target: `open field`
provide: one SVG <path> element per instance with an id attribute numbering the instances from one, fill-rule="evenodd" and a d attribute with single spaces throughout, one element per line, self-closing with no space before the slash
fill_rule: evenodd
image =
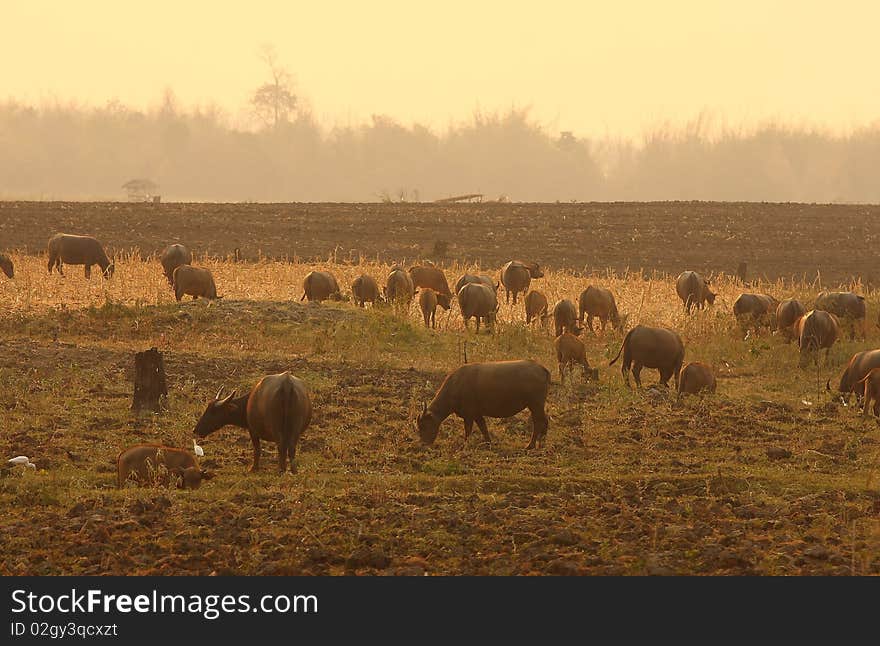
<path id="1" fill-rule="evenodd" d="M 326 259 L 334 251 L 338 261 L 355 261 L 359 258 L 392 262 L 431 255 L 437 242 L 449 243 L 446 260 L 496 267 L 515 257 L 529 258 L 549 267 L 585 271 L 612 269 L 621 274 L 627 270 L 677 274 L 685 268 L 711 273 L 734 273 L 740 261 L 748 262 L 751 277 L 815 279 L 818 273 L 829 286 L 861 276 L 863 283 L 880 283 L 876 252 L 880 243 L 879 206 L 708 202 L 559 204 L 193 204 L 0 202 L 0 249 L 16 249 L 30 253 L 44 252 L 48 238 L 57 231 L 96 235 L 111 253 L 137 250 L 145 257 L 180 239 L 197 252 L 226 257 L 239 247 L 244 257 L 253 261 L 261 255 L 272 258 Z"/>
<path id="2" fill-rule="evenodd" d="M 300 304 L 301 280 L 310 269 L 327 269 L 337 276 L 344 292 L 361 271 L 383 280 L 389 264 L 197 259 L 213 271 L 223 301 L 176 303 L 155 259 L 122 253 L 113 280 L 85 279 L 78 267 L 67 267 L 67 277 L 46 274 L 46 256 L 15 253 L 16 279 L 0 280 L 0 456 L 29 455 L 38 470 L 0 469 L 0 574 L 339 574 L 343 573 L 432 574 L 880 574 L 880 426 L 832 400 L 823 385 L 838 376 L 852 352 L 880 345 L 876 326 L 880 294 L 868 289 L 868 339 L 839 342 L 831 352 L 830 366 L 799 371 L 796 347 L 766 334 L 744 340 L 729 311 L 742 287 L 722 275 L 712 285 L 719 293 L 715 307 L 686 318 L 670 278 L 556 269 L 532 284 L 553 300 L 576 297 L 589 282 L 610 287 L 631 324 L 667 325 L 681 332 L 690 359 L 715 365 L 719 394 L 677 402 L 671 393 L 650 388 L 637 392 L 626 389 L 617 366 L 607 367 L 623 339 L 617 332 L 585 338 L 591 363 L 601 368 L 599 383 L 585 382 L 579 374 L 560 386 L 549 331 L 525 328 L 521 307 L 502 305 L 496 335 L 465 333 L 458 310 L 438 313 L 438 331 L 425 330 L 414 305 L 406 318 L 384 309 L 359 310 L 349 303 Z M 246 431 L 229 427 L 200 442 L 207 453 L 201 462 L 217 475 L 198 490 L 115 489 L 115 456 L 124 446 L 149 440 L 189 448 L 192 427 L 218 387 L 246 389 L 265 374 L 286 369 L 307 381 L 316 413 L 297 454 L 299 474 L 278 476 L 269 444 L 261 473 L 247 474 L 252 454 Z M 488 422 L 495 441 L 486 447 L 473 436 L 465 446 L 460 419 L 447 419 L 433 448 L 419 445 L 414 418 L 450 369 L 460 365 L 465 340 L 469 361 L 530 357 L 551 368 L 550 427 L 545 449 L 527 452 L 528 415 Z M 163 351 L 169 380 L 168 410 L 138 419 L 130 411 L 134 352 L 153 346 Z M 776 282 L 759 286 L 778 297 L 813 298 L 815 285 Z M 771 460 L 767 449 L 785 449 L 790 456 Z M 521 239 L 518 249 L 542 248 L 535 240 Z M 148 240 L 165 237 L 141 223 Z M 465 266 L 447 267 L 451 283 Z M 656 371 L 644 371 L 645 385 L 655 382 Z M 673 258 L 697 252 L 682 245 Z M 207 248 L 226 254 L 226 242 Z M 208 210 L 215 205 L 169 206 Z"/>

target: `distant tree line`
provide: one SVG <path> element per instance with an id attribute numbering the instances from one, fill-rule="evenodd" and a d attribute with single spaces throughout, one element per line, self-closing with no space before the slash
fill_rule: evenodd
<path id="1" fill-rule="evenodd" d="M 751 131 L 728 131 L 708 136 L 700 119 L 681 129 L 659 129 L 640 142 L 590 140 L 548 131 L 521 109 L 504 114 L 480 114 L 441 133 L 420 125 L 404 126 L 388 116 L 373 116 L 372 121 L 359 126 L 324 128 L 275 80 L 255 92 L 254 103 L 263 117 L 260 128 L 235 128 L 219 109 L 180 109 L 171 94 L 154 110 L 138 111 L 115 102 L 96 108 L 71 105 L 30 106 L 11 100 L 0 104 L 0 199 L 93 199 L 122 198 L 121 184 L 136 176 L 157 180 L 165 199 L 225 201 L 327 201 L 428 200 L 464 193 L 483 193 L 489 200 L 504 195 L 515 201 L 659 200 L 840 201 L 880 203 L 880 124 L 844 136 L 771 124 Z"/>

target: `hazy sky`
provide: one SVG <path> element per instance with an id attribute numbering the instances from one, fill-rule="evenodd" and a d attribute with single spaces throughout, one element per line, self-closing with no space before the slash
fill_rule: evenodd
<path id="1" fill-rule="evenodd" d="M 417 121 L 440 129 L 475 112 L 531 106 L 533 115 L 552 130 L 573 130 L 576 134 L 637 136 L 664 121 L 681 122 L 706 109 L 734 125 L 772 118 L 844 129 L 880 119 L 880 42 L 877 38 L 880 3 L 873 1 L 690 0 L 591 2 L 432 2 L 377 0 L 366 2 L 309 2 L 254 0 L 242 3 L 184 0 L 0 0 L 3 33 L 0 44 L 0 92 L 36 103 L 53 98 L 101 104 L 112 98 L 142 107 L 156 105 L 165 87 L 171 87 L 183 104 L 214 102 L 236 117 L 266 73 L 257 55 L 261 44 L 273 43 L 319 120 L 328 125 L 361 122 L 374 113 L 388 114 L 406 123 Z"/>

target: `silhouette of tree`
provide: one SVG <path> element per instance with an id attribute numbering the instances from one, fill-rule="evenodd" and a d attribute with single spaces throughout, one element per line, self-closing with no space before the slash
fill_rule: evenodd
<path id="1" fill-rule="evenodd" d="M 261 49 L 260 58 L 266 65 L 271 77 L 271 81 L 259 86 L 252 95 L 251 102 L 257 116 L 265 125 L 270 125 L 277 129 L 280 124 L 288 122 L 290 114 L 298 107 L 298 98 L 293 91 L 293 82 L 291 73 L 279 63 L 274 46 L 266 45 Z"/>

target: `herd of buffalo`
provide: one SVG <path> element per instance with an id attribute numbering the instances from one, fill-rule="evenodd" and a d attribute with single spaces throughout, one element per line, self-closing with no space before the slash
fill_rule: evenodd
<path id="1" fill-rule="evenodd" d="M 591 285 L 580 294 L 577 304 L 567 298 L 557 301 L 551 310 L 543 292 L 529 288 L 532 280 L 544 277 L 538 264 L 514 260 L 502 266 L 498 281 L 487 275 L 463 274 L 452 291 L 442 270 L 429 264 L 404 268 L 393 266 L 381 289 L 375 278 L 363 273 L 351 283 L 351 298 L 358 307 L 387 305 L 405 311 L 417 296 L 425 326 L 436 327 L 436 308 L 450 309 L 456 301 L 467 329 L 470 318 L 492 330 L 500 306 L 499 291 L 503 286 L 506 303 L 523 300 L 527 325 L 553 323 L 560 380 L 576 365 L 581 366 L 587 379 L 598 379 L 598 371 L 590 366 L 580 337 L 585 324 L 592 333 L 597 318 L 603 332 L 608 323 L 622 333 L 627 327 L 627 315 L 621 315 L 610 290 Z M 433 444 L 442 422 L 453 413 L 463 420 L 466 440 L 476 423 L 485 441 L 491 441 L 485 418 L 506 418 L 528 409 L 531 415 L 532 435 L 527 448 L 542 446 L 549 426 L 545 406 L 551 376 L 547 369 L 533 360 L 466 363 L 448 374 L 431 402 L 423 406 L 416 423 L 422 443 Z M 296 472 L 295 457 L 297 443 L 311 421 L 312 409 L 307 388 L 301 380 L 287 372 L 264 377 L 245 395 L 217 393 L 195 425 L 194 436 L 202 438 L 229 424 L 248 429 L 253 445 L 253 471 L 259 468 L 262 440 L 278 445 L 278 470 Z M 779 301 L 767 294 L 742 293 L 733 305 L 734 316 L 747 335 L 764 327 L 798 343 L 801 367 L 818 362 L 820 349 L 830 350 L 844 326 L 852 339 L 866 337 L 866 306 L 864 297 L 848 292 L 820 292 L 810 310 L 794 298 Z M 685 348 L 680 336 L 671 329 L 638 325 L 628 331 L 611 365 L 621 359 L 622 374 L 628 385 L 630 372 L 640 388 L 642 368 L 657 369 L 664 387 L 672 377 L 679 395 L 716 390 L 713 367 L 695 361 L 684 365 Z M 131 479 L 143 484 L 159 477 L 174 478 L 179 486 L 196 488 L 207 474 L 200 471 L 196 457 L 190 451 L 156 445 L 138 445 L 121 452 L 116 462 L 119 487 Z M 193 254 L 180 243 L 165 248 L 159 261 L 178 302 L 184 297 L 220 299 L 211 271 L 193 266 Z M 86 278 L 96 264 L 105 278 L 112 278 L 115 267 L 96 238 L 58 233 L 48 243 L 48 269 L 63 275 L 63 265 L 84 265 Z M 864 414 L 880 415 L 880 350 L 866 350 L 851 357 L 837 388 L 846 399 L 854 392 L 864 403 Z M 676 280 L 676 291 L 688 314 L 716 302 L 709 281 L 694 271 L 684 271 Z M 339 283 L 330 272 L 312 271 L 304 278 L 302 301 L 342 300 Z M 0 253 L 0 268 L 9 279 L 15 277 L 11 258 Z"/>

